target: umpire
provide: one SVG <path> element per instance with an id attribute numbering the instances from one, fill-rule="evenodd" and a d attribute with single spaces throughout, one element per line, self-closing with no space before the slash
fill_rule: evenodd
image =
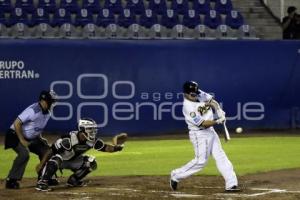
<path id="1" fill-rule="evenodd" d="M 28 107 L 19 115 L 6 133 L 5 140 L 5 149 L 12 148 L 17 154 L 6 180 L 6 188 L 11 189 L 19 189 L 20 187 L 19 182 L 22 178 L 29 158 L 29 151 L 39 156 L 40 161 L 50 147 L 48 144 L 46 139 L 42 138 L 41 134 L 48 121 L 50 117 L 50 111 L 57 99 L 54 91 L 42 91 L 39 97 L 39 101 L 33 104 Z M 54 183 L 56 180 L 54 178 Z"/>

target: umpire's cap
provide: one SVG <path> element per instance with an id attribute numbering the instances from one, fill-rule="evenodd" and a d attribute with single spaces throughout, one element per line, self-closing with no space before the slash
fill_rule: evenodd
<path id="1" fill-rule="evenodd" d="M 192 93 L 196 94 L 200 94 L 198 83 L 194 81 L 186 81 L 183 86 L 183 92 L 187 94 L 191 94 Z"/>
<path id="2" fill-rule="evenodd" d="M 40 102 L 41 100 L 45 100 L 48 104 L 49 105 L 50 105 L 57 101 L 57 97 L 56 93 L 52 90 L 48 91 L 46 90 L 42 90 L 44 91 L 41 91 L 39 98 Z"/>

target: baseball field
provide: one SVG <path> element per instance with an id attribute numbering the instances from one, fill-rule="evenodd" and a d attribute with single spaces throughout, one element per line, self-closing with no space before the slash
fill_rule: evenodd
<path id="1" fill-rule="evenodd" d="M 69 188 L 65 186 L 66 177 L 72 173 L 63 170 L 63 175 L 59 173 L 61 184 L 49 192 L 35 192 L 35 173 L 34 168 L 38 161 L 36 156 L 32 155 L 26 169 L 25 178 L 21 183 L 22 188 L 17 191 L 8 190 L 4 189 L 4 180 L 16 154 L 11 150 L 4 151 L 2 145 L 0 151 L 1 156 L 0 167 L 1 186 L 0 193 L 0 199 L 36 199 L 51 198 L 51 200 L 62 199 L 173 199 L 270 199 L 300 199 L 300 134 L 275 134 L 277 135 L 246 134 L 234 135 L 232 140 L 226 144 L 222 138 L 223 147 L 234 166 L 244 191 L 230 194 L 224 192 L 224 182 L 217 170 L 212 157 L 206 168 L 195 176 L 180 182 L 178 191 L 174 192 L 169 189 L 168 181 L 170 171 L 181 166 L 193 158 L 193 148 L 187 136 L 155 138 L 130 138 L 123 151 L 116 153 L 106 153 L 89 150 L 88 154 L 96 156 L 99 168 L 87 177 L 88 186 L 80 188 Z"/>

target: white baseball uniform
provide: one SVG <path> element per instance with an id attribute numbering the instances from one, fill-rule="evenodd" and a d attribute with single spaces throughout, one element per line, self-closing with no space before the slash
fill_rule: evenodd
<path id="1" fill-rule="evenodd" d="M 225 180 L 225 187 L 226 189 L 230 188 L 235 185 L 237 186 L 238 184 L 237 178 L 232 165 L 222 148 L 219 137 L 215 131 L 213 127 L 206 128 L 201 126 L 202 122 L 206 120 L 213 120 L 213 111 L 209 106 L 205 106 L 204 102 L 208 102 L 213 98 L 210 94 L 200 91 L 200 93 L 198 96 L 198 102 L 194 102 L 184 99 L 183 106 L 183 113 L 187 124 L 189 129 L 189 136 L 190 140 L 193 145 L 195 154 L 195 158 L 180 168 L 176 169 L 171 172 L 171 179 L 178 182 L 182 179 L 186 178 L 199 171 L 203 169 L 207 163 L 209 156 L 212 155 L 216 162 L 217 167 L 219 171 L 222 175 Z"/>

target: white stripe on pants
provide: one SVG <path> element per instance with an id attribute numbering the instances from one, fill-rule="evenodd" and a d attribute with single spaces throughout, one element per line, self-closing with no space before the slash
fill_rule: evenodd
<path id="1" fill-rule="evenodd" d="M 199 131 L 190 131 L 189 136 L 190 136 L 190 140 L 193 145 L 195 154 L 195 158 L 180 168 L 176 169 L 171 172 L 171 180 L 179 181 L 192 175 L 203 169 L 207 163 L 209 155 L 212 155 L 216 162 L 217 167 L 219 171 L 222 175 L 225 180 L 225 187 L 228 188 L 238 184 L 237 178 L 232 165 L 222 148 L 219 137 L 216 133 L 213 128 L 203 130 Z"/>

